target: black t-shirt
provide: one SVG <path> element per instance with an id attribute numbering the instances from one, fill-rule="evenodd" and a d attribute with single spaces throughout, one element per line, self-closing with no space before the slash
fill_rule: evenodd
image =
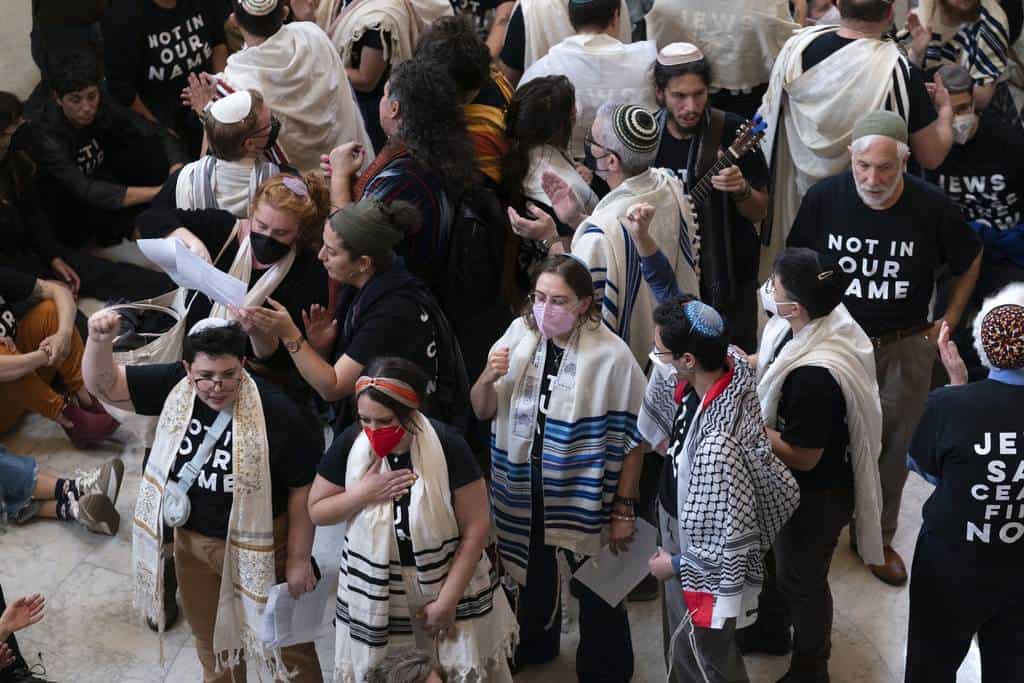
<path id="1" fill-rule="evenodd" d="M 739 212 L 735 201 L 727 199 L 729 222 L 732 227 L 734 272 L 738 284 L 752 282 L 757 279 L 760 244 L 753 224 Z M 695 156 L 697 151 L 691 143 L 697 138 L 681 139 L 675 138 L 667 129 L 666 125 L 654 165 L 671 171 L 691 189 L 700 179 L 687 177 L 687 169 L 691 163 L 691 151 Z M 763 191 L 767 189 L 769 181 L 769 172 L 765 158 L 758 148 L 740 158 L 737 165 L 753 188 Z M 724 151 L 735 141 L 738 130 L 744 122 L 744 118 L 726 111 L 722 135 L 721 147 Z M 712 190 L 705 206 L 720 212 L 723 205 L 723 192 Z M 693 166 L 698 162 L 694 159 Z"/>
<path id="2" fill-rule="evenodd" d="M 255 378 L 264 412 L 269 453 L 273 512 L 275 518 L 287 512 L 289 489 L 302 487 L 312 483 L 323 448 L 322 430 L 315 416 L 301 409 L 274 385 Z M 229 423 L 189 492 L 192 513 L 183 528 L 214 538 L 226 538 L 233 496 L 232 451 L 231 447 L 233 423 Z M 130 366 L 125 367 L 130 397 L 136 412 L 142 415 L 159 415 L 170 392 L 186 374 L 181 363 Z M 194 455 L 217 414 L 197 396 L 188 428 L 182 441 L 170 478 L 176 481 L 180 470 Z"/>
<path id="3" fill-rule="evenodd" d="M 377 356 L 386 355 L 397 356 L 413 362 L 433 376 L 437 360 L 437 333 L 429 312 L 412 297 L 399 294 L 387 297 L 385 305 L 377 305 L 360 313 L 358 326 L 354 331 L 354 335 L 344 348 L 339 348 L 338 356 L 347 355 L 360 364 L 367 365 Z M 359 306 L 358 297 L 353 305 Z"/>
<path id="4" fill-rule="evenodd" d="M 800 448 L 822 448 L 823 452 L 815 467 L 807 471 L 792 469 L 793 475 L 802 489 L 817 490 L 853 487 L 853 472 L 848 450 L 849 442 L 849 429 L 846 422 L 846 402 L 838 384 L 826 368 L 815 366 L 801 366 L 790 372 L 784 380 L 777 408 L 777 427 L 783 441 Z M 775 355 L 792 339 L 791 331 L 776 350 Z"/>
<path id="5" fill-rule="evenodd" d="M 9 337 L 13 339 L 17 332 L 17 320 L 12 305 L 29 298 L 34 291 L 36 280 L 34 276 L 9 268 L 0 266 L 0 337 Z"/>
<path id="6" fill-rule="evenodd" d="M 453 494 L 460 488 L 481 479 L 483 475 L 465 439 L 453 428 L 443 423 L 429 419 L 436 432 L 442 448 L 447 466 L 449 487 Z M 354 424 L 344 430 L 333 442 L 318 466 L 320 476 L 338 486 L 344 487 L 349 454 L 362 429 L 360 425 Z M 409 506 L 412 496 L 408 493 L 394 503 L 395 529 L 399 547 L 402 566 L 415 566 L 409 526 Z M 399 469 L 413 470 L 410 452 L 388 454 L 388 463 L 392 471 Z"/>
<path id="7" fill-rule="evenodd" d="M 457 14 L 466 15 L 471 18 L 481 38 L 487 40 L 497 7 L 508 0 L 453 0 L 453 5 Z"/>
<path id="8" fill-rule="evenodd" d="M 511 15 L 507 26 L 505 38 L 500 55 L 501 61 L 510 68 L 517 71 L 525 71 L 525 44 L 526 40 L 525 23 L 521 4 L 517 4 Z"/>
<path id="9" fill-rule="evenodd" d="M 557 378 L 564 355 L 564 348 L 558 347 L 552 340 L 548 338 L 545 359 L 545 364 L 541 379 L 541 385 L 538 400 L 535 435 L 531 446 L 531 460 L 535 472 L 542 472 L 542 468 L 544 436 L 546 421 L 546 416 L 549 406 L 551 391 L 551 382 Z"/>
<path id="10" fill-rule="evenodd" d="M 187 84 L 188 73 L 213 72 L 212 60 L 213 48 L 225 43 L 223 24 L 226 18 L 222 3 L 203 0 L 178 0 L 174 8 L 168 9 L 158 6 L 154 0 L 113 0 L 103 18 L 104 46 L 108 80 L 112 93 L 122 104 L 130 105 L 137 94 L 161 123 L 167 125 L 176 111 L 182 108 L 180 93 Z"/>
<path id="11" fill-rule="evenodd" d="M 936 170 L 926 172 L 926 177 L 940 186 L 944 191 L 960 208 L 967 221 L 984 220 L 1000 230 L 1012 229 L 1024 221 L 1024 169 L 1021 164 L 1024 159 L 1024 133 L 995 124 L 994 118 L 983 117 L 976 135 L 964 145 L 954 144 L 941 166 Z"/>
<path id="12" fill-rule="evenodd" d="M 922 72 L 916 66 L 899 63 L 895 68 L 902 69 L 908 85 L 909 105 L 909 115 L 897 111 L 908 123 L 909 132 L 914 133 L 926 127 L 937 119 L 937 113 L 926 88 Z M 841 37 L 835 32 L 829 32 L 815 39 L 806 47 L 801 56 L 803 71 L 807 71 L 839 50 L 852 43 L 855 39 Z M 893 79 L 897 77 L 894 71 Z"/>
<path id="13" fill-rule="evenodd" d="M 677 518 L 679 514 L 678 507 L 678 486 L 676 473 L 678 466 L 678 460 L 682 455 L 683 448 L 689 428 L 700 404 L 700 398 L 692 385 L 688 385 L 685 389 L 674 419 L 671 437 L 664 461 L 659 488 L 659 497 L 662 508 L 673 518 Z"/>
<path id="14" fill-rule="evenodd" d="M 1024 405 L 1024 388 L 987 379 L 963 386 L 945 387 L 932 391 L 908 451 L 908 464 L 937 486 L 924 505 L 922 530 L 936 534 L 964 553 L 995 557 L 1011 566 L 1018 566 L 1024 559 L 1024 519 L 1020 513 L 1024 497 L 1024 443 L 1019 408 Z"/>
<path id="15" fill-rule="evenodd" d="M 879 336 L 887 332 L 906 329 L 927 321 L 936 271 L 947 264 L 953 276 L 961 275 L 968 268 L 980 249 L 979 238 L 964 221 L 954 203 L 937 188 L 924 180 L 905 174 L 903 193 L 894 205 L 884 210 L 874 210 L 865 205 L 857 193 L 852 173 L 848 172 L 821 181 L 811 187 L 802 202 L 787 241 L 787 246 L 799 246 L 833 254 L 852 279 L 842 301 L 869 336 Z"/>
<path id="16" fill-rule="evenodd" d="M 97 169 L 103 165 L 105 157 L 104 150 L 100 141 L 95 137 L 91 135 L 87 135 L 78 141 L 78 146 L 75 152 L 76 164 L 83 174 L 91 176 L 95 173 Z"/>
<path id="17" fill-rule="evenodd" d="M 361 66 L 362 48 L 372 48 L 383 52 L 384 42 L 390 42 L 390 33 L 378 30 L 366 30 L 359 40 L 353 46 L 351 65 L 356 70 Z M 353 89 L 358 99 L 365 101 L 379 101 L 383 95 L 385 83 L 387 82 L 390 72 L 390 64 L 388 64 L 372 90 L 368 92 Z"/>

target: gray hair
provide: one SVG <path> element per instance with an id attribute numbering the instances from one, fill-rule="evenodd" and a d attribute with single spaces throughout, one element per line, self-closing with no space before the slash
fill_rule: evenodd
<path id="1" fill-rule="evenodd" d="M 599 144 L 615 154 L 619 158 L 625 177 L 631 177 L 641 174 L 653 166 L 657 156 L 658 148 L 646 153 L 639 153 L 631 150 L 625 146 L 615 133 L 612 121 L 614 113 L 621 103 L 605 103 L 598 108 L 595 118 L 594 129 L 599 134 L 595 136 Z"/>
<path id="2" fill-rule="evenodd" d="M 941 79 L 942 84 L 951 94 L 968 93 L 972 93 L 974 89 L 974 82 L 969 72 L 962 66 L 955 64 L 946 64 L 939 68 L 935 74 L 936 80 Z"/>
<path id="3" fill-rule="evenodd" d="M 901 161 L 906 161 L 910 154 L 910 150 L 907 144 L 898 140 L 881 135 L 866 135 L 852 141 L 850 148 L 851 154 L 863 154 L 873 144 L 878 141 L 887 140 L 894 142 L 896 144 L 898 157 Z"/>

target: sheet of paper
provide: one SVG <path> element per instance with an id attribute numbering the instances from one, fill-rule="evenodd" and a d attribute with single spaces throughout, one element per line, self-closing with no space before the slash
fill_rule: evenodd
<path id="1" fill-rule="evenodd" d="M 179 242 L 177 239 L 143 239 L 135 241 L 137 245 L 145 257 L 174 279 L 176 272 L 176 249 L 175 244 Z"/>
<path id="2" fill-rule="evenodd" d="M 178 278 L 174 279 L 182 286 L 200 291 L 215 301 L 224 305 L 239 307 L 243 306 L 247 287 L 241 280 L 221 271 L 194 254 L 180 241 L 175 240 L 175 259 Z"/>
<path id="3" fill-rule="evenodd" d="M 575 572 L 574 577 L 593 591 L 610 605 L 614 607 L 620 603 L 640 582 L 648 573 L 648 561 L 657 549 L 657 533 L 655 527 L 638 517 L 635 523 L 635 535 L 627 550 L 615 556 L 607 545 L 587 561 Z"/>
<path id="4" fill-rule="evenodd" d="M 333 604 L 331 583 L 321 579 L 312 592 L 302 595 L 297 600 L 292 598 L 285 583 L 275 585 L 270 590 L 259 635 L 262 640 L 274 647 L 285 647 L 300 643 L 311 642 L 321 635 L 327 620 L 325 607 Z"/>

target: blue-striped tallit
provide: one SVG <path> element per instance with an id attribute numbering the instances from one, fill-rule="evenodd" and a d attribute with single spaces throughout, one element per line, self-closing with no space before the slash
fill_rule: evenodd
<path id="1" fill-rule="evenodd" d="M 531 452 L 536 426 L 541 378 L 547 349 L 546 341 L 520 318 L 514 321 L 493 348 L 510 348 L 510 370 L 496 385 L 498 408 L 492 424 L 492 506 L 500 554 L 505 570 L 519 585 L 525 585 L 529 543 L 540 542 L 586 555 L 597 553 L 617 488 L 623 459 L 641 440 L 636 424 L 646 382 L 627 345 L 603 325 L 588 322 L 575 334 L 565 351 L 558 376 L 551 381 L 544 432 L 543 459 L 545 538 L 531 540 Z"/>
<path id="2" fill-rule="evenodd" d="M 650 227 L 650 233 L 670 262 L 681 291 L 699 294 L 698 264 L 699 256 L 696 223 L 689 201 L 685 197 L 680 182 L 668 170 L 656 168 L 627 179 L 601 200 L 590 217 L 578 228 L 572 243 L 571 251 L 589 266 L 605 324 L 628 344 L 639 364 L 643 366 L 652 347 L 654 330 L 653 319 L 654 297 L 642 277 L 639 256 L 623 222 L 629 208 L 637 203 L 649 203 L 656 209 Z"/>
<path id="3" fill-rule="evenodd" d="M 364 680 L 368 669 L 381 661 L 391 649 L 414 646 L 410 602 L 419 606 L 438 598 L 460 543 L 460 532 L 455 516 L 449 484 L 447 462 L 435 430 L 427 419 L 417 412 L 413 416 L 415 431 L 411 450 L 412 470 L 419 475 L 411 490 L 409 525 L 416 567 L 402 567 L 394 527 L 394 509 L 391 502 L 366 506 L 349 523 L 340 565 L 336 612 L 335 682 L 351 683 Z M 450 680 L 510 680 L 506 663 L 516 643 L 517 623 L 487 556 L 483 553 L 457 605 L 454 634 L 437 642 L 437 660 Z M 346 489 L 358 482 L 370 467 L 388 468 L 387 459 L 380 460 L 372 453 L 366 435 L 361 433 L 352 446 L 346 469 Z M 410 599 L 409 590 L 420 594 Z"/>

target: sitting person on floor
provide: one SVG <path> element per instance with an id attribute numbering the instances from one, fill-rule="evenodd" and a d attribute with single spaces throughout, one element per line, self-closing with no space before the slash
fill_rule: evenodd
<path id="1" fill-rule="evenodd" d="M 76 478 L 58 476 L 43 470 L 34 457 L 14 454 L 0 446 L 0 511 L 0 522 L 5 518 L 16 524 L 23 524 L 37 517 L 78 523 L 91 532 L 114 536 L 119 529 L 120 516 L 115 507 L 124 474 L 124 462 L 119 458 L 114 458 L 103 465 Z"/>
<path id="2" fill-rule="evenodd" d="M 101 78 L 97 65 L 84 53 L 62 61 L 56 66 L 51 84 L 54 96 L 43 108 L 38 119 L 32 122 L 32 156 L 40 168 L 40 190 L 43 195 L 61 199 L 47 203 L 49 215 L 59 241 L 70 247 L 112 246 L 133 235 L 135 218 L 141 205 L 148 203 L 157 193 L 168 175 L 169 164 L 160 130 L 106 96 L 100 88 Z"/>
<path id="3" fill-rule="evenodd" d="M 175 285 L 165 274 L 127 263 L 117 263 L 92 255 L 88 251 L 63 245 L 56 239 L 36 183 L 39 168 L 30 155 L 31 125 L 25 125 L 22 102 L 13 94 L 0 91 L 0 241 L 5 245 L 0 257 L 0 264 L 42 279 L 58 280 L 68 285 L 74 295 L 92 297 L 102 300 L 125 299 L 137 300 L 154 297 L 174 289 Z"/>
<path id="4" fill-rule="evenodd" d="M 0 266 L 0 432 L 9 431 L 26 412 L 38 413 L 60 425 L 76 448 L 87 448 L 105 439 L 117 429 L 118 424 L 85 389 L 81 371 L 83 343 L 74 326 L 76 307 L 70 291 L 59 283 L 40 279 Z M 58 375 L 65 393 L 60 393 L 51 386 Z"/>

